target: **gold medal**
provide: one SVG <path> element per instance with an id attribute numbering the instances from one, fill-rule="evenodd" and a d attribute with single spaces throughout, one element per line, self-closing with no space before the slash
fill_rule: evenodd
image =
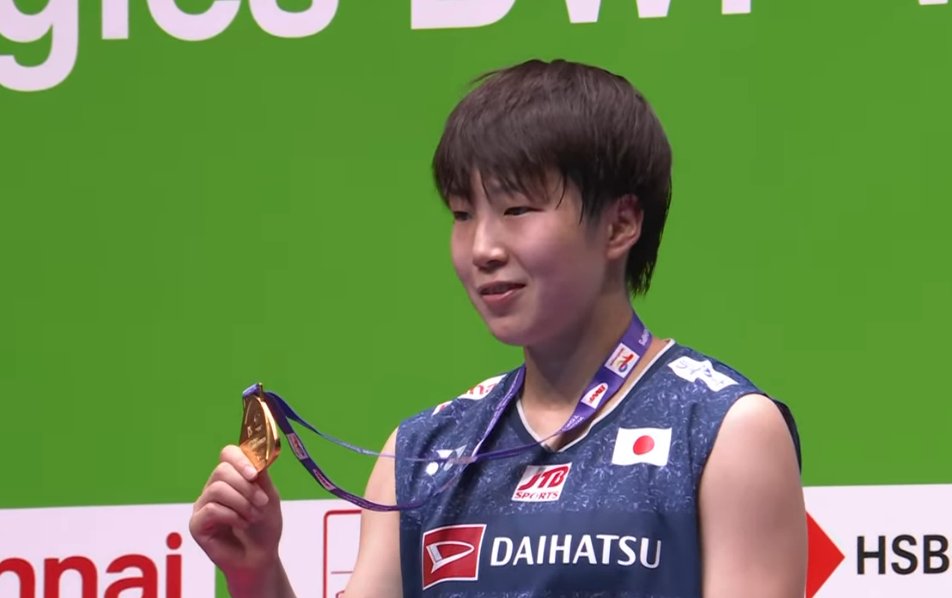
<path id="1" fill-rule="evenodd" d="M 259 472 L 269 467 L 277 458 L 280 452 L 280 439 L 277 425 L 265 399 L 262 395 L 263 391 L 259 385 L 257 393 L 244 397 L 244 413 L 239 445 L 252 464 Z"/>

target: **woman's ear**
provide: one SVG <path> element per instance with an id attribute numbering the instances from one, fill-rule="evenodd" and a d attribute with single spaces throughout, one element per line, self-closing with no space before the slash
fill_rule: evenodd
<path id="1" fill-rule="evenodd" d="M 607 251 L 609 259 L 617 259 L 627 256 L 631 248 L 637 243 L 641 233 L 644 214 L 636 195 L 628 194 L 616 200 L 608 211 L 608 240 Z"/>

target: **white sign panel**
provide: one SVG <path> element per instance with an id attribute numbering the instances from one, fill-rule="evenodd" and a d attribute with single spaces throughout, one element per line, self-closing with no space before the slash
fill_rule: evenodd
<path id="1" fill-rule="evenodd" d="M 952 598 L 952 485 L 895 485 L 889 486 L 809 487 L 805 489 L 806 504 L 810 519 L 810 583 L 806 596 L 820 598 Z"/>
<path id="2" fill-rule="evenodd" d="M 35 598 L 57 595 L 61 598 L 133 596 L 154 596 L 158 598 L 208 598 L 214 596 L 215 568 L 189 535 L 188 524 L 192 508 L 190 504 L 172 505 L 52 508 L 0 510 L 0 596 Z"/>

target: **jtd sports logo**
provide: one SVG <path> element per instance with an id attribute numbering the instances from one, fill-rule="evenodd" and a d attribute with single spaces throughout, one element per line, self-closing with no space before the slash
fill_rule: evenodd
<path id="1" fill-rule="evenodd" d="M 560 499 L 562 491 L 571 468 L 571 463 L 557 465 L 539 466 L 527 466 L 512 496 L 512 501 L 527 502 L 541 502 L 556 501 Z"/>
<path id="2" fill-rule="evenodd" d="M 422 543 L 423 547 L 423 590 L 441 582 L 454 580 L 461 581 L 474 581 L 478 579 L 479 567 L 479 558 L 486 527 L 485 523 L 475 525 L 454 525 L 429 530 L 424 534 Z"/>

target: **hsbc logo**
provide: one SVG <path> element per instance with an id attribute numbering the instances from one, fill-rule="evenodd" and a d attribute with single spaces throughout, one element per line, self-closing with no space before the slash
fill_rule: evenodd
<path id="1" fill-rule="evenodd" d="M 625 377 L 629 372 L 633 363 L 640 357 L 624 343 L 620 343 L 615 352 L 606 364 L 607 368 L 621 377 Z"/>
<path id="2" fill-rule="evenodd" d="M 940 485 L 855 486 L 843 487 L 808 487 L 804 489 L 807 509 L 809 556 L 806 598 L 837 598 L 841 596 L 861 596 L 865 598 L 894 598 L 898 596 L 913 596 L 917 598 L 947 598 L 952 595 L 952 524 L 948 514 L 948 505 L 952 503 L 952 484 Z"/>
<path id="3" fill-rule="evenodd" d="M 527 466 L 512 496 L 512 501 L 525 502 L 550 502 L 559 500 L 571 467 L 571 462 L 566 464 L 542 466 Z"/>
<path id="4" fill-rule="evenodd" d="M 605 396 L 608 388 L 607 383 L 602 383 L 589 391 L 580 401 L 594 409 L 596 409 Z"/>
<path id="5" fill-rule="evenodd" d="M 441 527 L 425 532 L 422 539 L 423 590 L 445 581 L 478 581 L 479 565 L 479 558 L 486 527 L 485 523 L 470 525 L 456 525 Z"/>

